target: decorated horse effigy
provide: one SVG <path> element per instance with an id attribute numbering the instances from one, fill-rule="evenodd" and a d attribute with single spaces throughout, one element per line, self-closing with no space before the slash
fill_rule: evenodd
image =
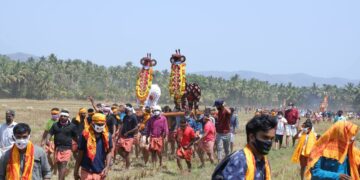
<path id="1" fill-rule="evenodd" d="M 145 101 L 149 100 L 149 96 L 151 91 L 152 86 L 153 74 L 153 67 L 156 66 L 157 62 L 155 59 L 151 59 L 151 55 L 149 52 L 146 57 L 143 57 L 140 61 L 142 67 L 138 75 L 138 77 L 136 83 L 136 96 L 140 107 L 144 106 Z"/>
<path id="2" fill-rule="evenodd" d="M 171 65 L 171 70 L 169 86 L 169 90 L 170 96 L 174 98 L 174 100 L 175 108 L 181 110 L 187 110 L 198 109 L 198 105 L 200 100 L 201 94 L 201 90 L 198 84 L 196 83 L 187 83 L 186 78 L 186 57 L 180 53 L 180 49 L 177 49 L 170 59 Z"/>

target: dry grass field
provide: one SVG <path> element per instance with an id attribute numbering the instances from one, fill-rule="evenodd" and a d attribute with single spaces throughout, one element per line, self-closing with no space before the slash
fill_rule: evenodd
<path id="1" fill-rule="evenodd" d="M 15 118 L 16 122 L 26 122 L 32 127 L 31 139 L 34 143 L 39 145 L 45 124 L 49 117 L 49 112 L 52 107 L 58 107 L 70 110 L 72 117 L 74 116 L 80 107 L 90 107 L 89 103 L 85 101 L 65 101 L 51 100 L 41 101 L 21 99 L 2 99 L 0 102 L 0 111 L 3 115 L 1 122 L 2 124 L 5 120 L 5 109 L 12 109 L 16 111 L 16 115 Z M 193 159 L 193 170 L 191 174 L 181 174 L 177 168 L 176 161 L 174 160 L 170 160 L 165 156 L 165 162 L 163 167 L 159 169 L 153 169 L 149 166 L 144 168 L 142 159 L 137 159 L 133 156 L 132 161 L 132 166 L 130 170 L 124 170 L 122 161 L 115 165 L 114 165 L 107 179 L 121 179 L 125 180 L 144 179 L 154 179 L 158 180 L 163 179 L 183 179 L 192 180 L 209 179 L 215 167 L 208 162 L 207 163 L 205 168 L 199 170 L 200 163 L 198 158 Z M 299 179 L 299 165 L 290 163 L 290 158 L 292 154 L 293 148 L 289 148 L 276 151 L 271 151 L 269 156 L 272 170 L 272 177 L 276 180 Z M 236 144 L 235 149 L 240 149 L 245 145 L 246 141 L 244 129 L 245 123 L 250 119 L 252 115 L 239 113 L 240 122 L 240 127 L 236 136 Z M 331 125 L 331 123 L 325 122 L 314 126 L 316 131 L 321 134 Z M 68 165 L 72 169 L 74 165 L 73 161 Z M 73 179 L 71 172 L 67 179 Z M 55 175 L 52 179 L 58 179 Z M 185 162 L 183 162 L 183 167 L 185 167 Z"/>

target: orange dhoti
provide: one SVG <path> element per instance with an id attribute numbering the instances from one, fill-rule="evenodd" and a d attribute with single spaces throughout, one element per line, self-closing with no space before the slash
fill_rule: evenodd
<path id="1" fill-rule="evenodd" d="M 151 137 L 150 140 L 150 149 L 151 151 L 155 151 L 159 153 L 161 153 L 163 149 L 163 138 L 161 137 Z"/>
<path id="2" fill-rule="evenodd" d="M 72 151 L 69 149 L 67 150 L 56 150 L 55 155 L 55 161 L 58 162 L 69 162 L 72 155 Z"/>
<path id="3" fill-rule="evenodd" d="M 191 161 L 192 156 L 193 152 L 192 148 L 184 149 L 180 147 L 180 148 L 177 149 L 177 153 L 176 151 L 178 157 L 182 159 L 185 159 L 187 161 Z"/>
<path id="4" fill-rule="evenodd" d="M 120 137 L 119 144 L 120 142 L 120 148 L 123 148 L 126 152 L 130 153 L 128 152 L 131 152 L 134 140 L 134 138 L 126 138 Z"/>

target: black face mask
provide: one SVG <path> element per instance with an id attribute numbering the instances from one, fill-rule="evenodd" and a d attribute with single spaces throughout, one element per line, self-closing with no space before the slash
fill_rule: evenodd
<path id="1" fill-rule="evenodd" d="M 256 149 L 260 154 L 265 155 L 269 154 L 269 150 L 270 151 L 272 146 L 272 142 L 271 140 L 267 140 L 265 141 L 259 140 L 256 138 L 255 137 L 255 142 L 253 142 L 253 144 Z"/>

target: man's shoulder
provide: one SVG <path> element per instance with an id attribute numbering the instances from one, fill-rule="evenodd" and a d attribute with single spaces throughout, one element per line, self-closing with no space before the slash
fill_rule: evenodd
<path id="1" fill-rule="evenodd" d="M 46 156 L 46 154 L 44 150 L 44 149 L 37 145 L 34 145 L 34 155 L 36 159 L 37 159 L 43 156 Z"/>

